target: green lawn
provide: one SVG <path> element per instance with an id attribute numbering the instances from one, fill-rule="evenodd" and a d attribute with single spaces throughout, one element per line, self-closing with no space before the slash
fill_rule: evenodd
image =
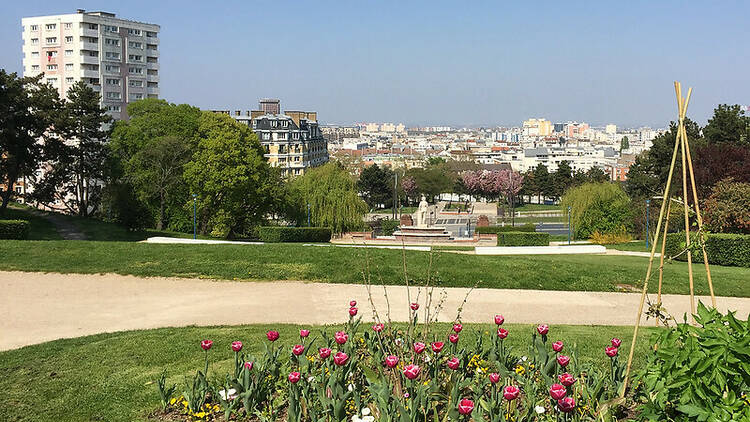
<path id="1" fill-rule="evenodd" d="M 69 273 L 115 273 L 142 276 L 167 276 L 249 280 L 305 280 L 335 283 L 359 283 L 368 256 L 375 280 L 382 278 L 386 284 L 403 284 L 402 250 L 307 246 L 299 244 L 233 245 L 176 245 L 123 242 L 59 241 L 22 241 L 0 240 L 0 270 L 39 271 Z M 480 280 L 480 287 L 584 291 L 616 291 L 622 288 L 641 286 L 648 260 L 642 257 L 587 255 L 509 256 L 479 256 L 444 252 L 434 254 L 433 269 L 437 272 L 438 284 L 444 286 L 472 286 Z M 712 272 L 716 295 L 750 297 L 750 268 L 712 266 Z M 663 292 L 668 293 L 685 293 L 687 282 L 687 263 L 673 262 L 667 265 L 664 275 Z M 418 282 L 424 280 L 430 256 L 428 252 L 406 251 L 408 275 Z M 695 273 L 696 294 L 708 294 L 704 273 L 698 269 Z"/>
<path id="2" fill-rule="evenodd" d="M 561 207 L 558 205 L 533 204 L 532 204 L 524 204 L 520 205 L 517 205 L 515 208 L 516 211 L 561 211 Z"/>
<path id="3" fill-rule="evenodd" d="M 61 240 L 62 238 L 58 233 L 54 224 L 44 218 L 28 213 L 25 208 L 21 208 L 11 205 L 6 210 L 2 217 L 0 219 L 16 219 L 29 221 L 30 232 L 29 235 L 29 239 L 36 240 Z"/>
<path id="4" fill-rule="evenodd" d="M 417 207 L 403 207 L 399 209 L 399 212 L 403 214 L 411 214 L 417 211 Z M 373 210 L 372 213 L 381 214 L 392 214 L 393 210 L 392 208 L 389 208 L 385 209 L 381 209 Z"/>
<path id="5" fill-rule="evenodd" d="M 199 346 L 200 340 L 207 338 L 215 342 L 210 354 L 212 363 L 208 376 L 230 370 L 233 357 L 229 347 L 232 340 L 242 340 L 246 350 L 257 355 L 261 352 L 265 332 L 272 328 L 280 330 L 282 344 L 287 347 L 298 338 L 298 326 L 253 326 L 165 328 L 151 330 L 122 332 L 55 341 L 0 353 L 0 420 L 27 421 L 123 421 L 144 420 L 160 406 L 155 381 L 164 369 L 168 369 L 169 383 L 177 383 L 179 392 L 183 391 L 185 380 L 203 366 L 204 355 Z M 579 360 L 608 364 L 602 350 L 615 335 L 623 340 L 623 357 L 632 339 L 632 327 L 574 326 L 553 326 L 550 331 L 550 340 L 563 340 L 570 351 L 577 345 Z M 532 326 L 505 324 L 510 333 L 506 344 L 522 353 L 529 341 Z M 643 364 L 649 337 L 656 329 L 644 327 L 639 336 L 634 363 L 636 369 Z M 462 344 L 473 344 L 474 329 L 493 330 L 495 325 L 467 325 L 464 330 Z M 449 328 L 443 324 L 439 332 L 445 333 Z M 329 334 L 336 328 L 328 327 Z M 313 337 L 318 329 L 313 328 Z"/>

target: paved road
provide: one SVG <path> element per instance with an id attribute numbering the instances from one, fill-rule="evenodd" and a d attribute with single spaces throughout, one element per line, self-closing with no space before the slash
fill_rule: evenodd
<path id="1" fill-rule="evenodd" d="M 368 319 L 372 314 L 365 286 L 295 282 L 239 282 L 162 278 L 140 278 L 132 276 L 5 272 L 0 273 L 0 350 L 11 349 L 55 339 L 75 337 L 105 332 L 173 326 L 266 323 L 322 324 L 346 321 L 349 300 L 358 299 L 361 315 Z M 462 322 L 489 322 L 495 313 L 502 313 L 508 322 L 524 323 L 633 325 L 640 294 L 486 289 L 477 289 L 470 294 L 462 318 Z M 407 288 L 399 286 L 388 287 L 392 320 L 405 321 L 408 317 Z M 445 305 L 439 316 L 440 321 L 451 321 L 469 289 L 448 287 Z M 738 317 L 746 318 L 750 309 L 750 298 L 717 298 L 720 309 L 738 310 Z M 663 302 L 667 310 L 678 317 L 688 310 L 689 299 L 685 296 L 663 295 Z M 382 286 L 374 286 L 372 291 L 375 304 L 383 317 L 386 309 Z M 421 292 L 418 302 L 425 304 L 425 293 Z M 417 290 L 412 288 L 411 299 L 416 300 Z"/>

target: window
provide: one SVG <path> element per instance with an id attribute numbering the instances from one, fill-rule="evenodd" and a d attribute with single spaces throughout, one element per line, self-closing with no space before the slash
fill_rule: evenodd
<path id="1" fill-rule="evenodd" d="M 33 51 L 35 52 L 31 52 L 31 57 L 34 58 L 38 58 L 39 56 L 39 52 L 37 51 Z"/>
<path id="2" fill-rule="evenodd" d="M 30 30 L 33 31 L 38 31 L 39 29 L 38 25 L 30 25 Z"/>
<path id="3" fill-rule="evenodd" d="M 118 92 L 106 92 L 106 98 L 111 99 L 121 99 L 121 94 Z"/>
<path id="4" fill-rule="evenodd" d="M 52 71 L 56 71 L 58 67 L 56 64 L 50 64 L 52 65 L 47 65 L 47 70 Z"/>
<path id="5" fill-rule="evenodd" d="M 130 66 L 128 70 L 130 74 L 141 74 L 143 73 L 143 69 L 139 67 L 134 67 Z"/>
<path id="6" fill-rule="evenodd" d="M 98 24 L 94 24 L 90 23 L 88 25 L 87 23 L 87 28 L 93 30 L 98 30 Z"/>
<path id="7" fill-rule="evenodd" d="M 52 58 L 57 57 L 57 51 L 48 51 L 47 54 L 48 58 Z"/>
<path id="8" fill-rule="evenodd" d="M 113 26 L 105 25 L 104 27 L 104 31 L 108 32 L 112 32 L 115 33 L 119 32 L 117 26 Z"/>
<path id="9" fill-rule="evenodd" d="M 31 40 L 31 44 L 34 45 L 38 45 L 39 43 L 39 39 L 37 38 L 32 38 Z"/>
<path id="10" fill-rule="evenodd" d="M 117 39 L 115 39 L 105 38 L 105 45 L 115 46 L 119 46 L 120 45 L 120 41 Z"/>
<path id="11" fill-rule="evenodd" d="M 157 45 L 151 44 L 147 44 L 147 49 L 152 50 L 157 50 Z"/>
<path id="12" fill-rule="evenodd" d="M 120 66 L 116 65 L 105 65 L 105 71 L 109 72 L 118 73 L 120 72 Z"/>
<path id="13" fill-rule="evenodd" d="M 137 29 L 128 29 L 128 33 L 129 35 L 140 36 L 142 35 L 141 30 Z"/>
<path id="14" fill-rule="evenodd" d="M 129 61 L 133 61 L 142 62 L 143 55 L 132 55 L 132 54 L 128 56 Z"/>
<path id="15" fill-rule="evenodd" d="M 114 112 L 120 112 L 121 110 L 121 106 L 117 105 L 107 105 L 106 107 L 107 111 Z"/>
<path id="16" fill-rule="evenodd" d="M 106 80 L 106 84 L 111 85 L 119 86 L 120 85 L 120 81 L 119 79 L 109 78 L 107 79 Z"/>
<path id="17" fill-rule="evenodd" d="M 32 71 L 39 71 L 40 67 L 39 65 L 32 65 L 31 68 Z"/>
<path id="18" fill-rule="evenodd" d="M 64 23 L 64 29 L 72 29 L 72 23 Z"/>
<path id="19" fill-rule="evenodd" d="M 130 41 L 128 44 L 130 48 L 135 48 L 142 49 L 143 47 L 143 43 Z"/>
<path id="20" fill-rule="evenodd" d="M 90 50 L 86 52 L 88 52 L 88 56 L 93 57 L 99 57 L 99 52 L 97 51 Z"/>
<path id="21" fill-rule="evenodd" d="M 65 65 L 65 70 L 68 71 L 70 70 L 71 72 L 73 69 L 73 65 L 72 63 L 68 63 L 66 64 Z"/>
<path id="22" fill-rule="evenodd" d="M 56 24 L 46 24 L 45 26 L 46 30 L 52 30 L 56 29 Z"/>
<path id="23" fill-rule="evenodd" d="M 47 37 L 46 39 L 46 43 L 49 44 L 53 44 L 57 43 L 57 38 L 55 37 Z"/>
<path id="24" fill-rule="evenodd" d="M 298 132 L 294 132 L 293 134 L 292 132 L 292 139 L 297 140 L 299 139 L 299 134 Z"/>
<path id="25" fill-rule="evenodd" d="M 115 60 L 119 60 L 120 58 L 120 53 L 107 51 L 106 53 L 105 51 L 105 57 L 108 59 Z"/>
<path id="26" fill-rule="evenodd" d="M 137 80 L 130 80 L 129 82 L 129 86 L 132 87 L 143 87 L 143 81 Z"/>
<path id="27" fill-rule="evenodd" d="M 138 100 L 143 99 L 143 94 L 141 93 L 134 93 L 136 94 L 131 94 L 130 97 L 131 100 Z"/>
<path id="28" fill-rule="evenodd" d="M 57 78 L 47 78 L 47 82 L 50 84 L 54 85 L 57 84 Z"/>
<path id="29" fill-rule="evenodd" d="M 272 121 L 271 122 L 271 127 L 277 127 L 278 122 L 274 120 Z"/>
<path id="30" fill-rule="evenodd" d="M 66 77 L 66 83 L 68 84 L 72 84 L 74 80 L 74 78 L 72 77 Z"/>
<path id="31" fill-rule="evenodd" d="M 157 35 L 157 33 L 153 32 L 147 31 L 146 36 L 151 38 L 155 38 Z"/>
<path id="32" fill-rule="evenodd" d="M 65 56 L 68 57 L 72 56 L 73 54 L 73 50 L 65 50 Z"/>
<path id="33" fill-rule="evenodd" d="M 73 42 L 73 36 L 66 36 L 65 39 L 65 43 L 69 44 Z"/>

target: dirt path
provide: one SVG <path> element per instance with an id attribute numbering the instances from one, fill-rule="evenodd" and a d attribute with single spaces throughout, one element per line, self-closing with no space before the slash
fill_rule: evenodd
<path id="1" fill-rule="evenodd" d="M 368 319 L 372 314 L 365 286 L 295 282 L 239 282 L 160 278 L 138 278 L 133 276 L 0 272 L 0 351 L 56 339 L 132 329 L 145 329 L 169 326 L 268 323 L 321 324 L 346 321 L 349 300 L 357 299 L 361 315 Z M 575 292 L 487 289 L 477 289 L 470 294 L 462 318 L 462 322 L 489 322 L 495 313 L 502 313 L 508 322 L 523 323 L 633 325 L 640 294 L 625 293 Z M 404 321 L 408 318 L 406 287 L 392 286 L 388 288 L 392 320 Z M 447 297 L 439 320 L 452 321 L 468 290 L 464 288 L 446 288 Z M 750 298 L 722 298 L 717 298 L 720 309 L 737 310 L 740 317 L 746 318 L 750 309 Z M 685 296 L 665 295 L 662 299 L 667 310 L 677 317 L 688 310 L 689 299 Z M 373 301 L 384 319 L 386 309 L 382 286 L 373 286 Z M 423 291 L 417 301 L 424 305 L 426 296 Z M 412 300 L 416 300 L 417 290 L 412 288 Z M 435 291 L 435 302 L 440 294 Z"/>
<path id="2" fill-rule="evenodd" d="M 55 227 L 57 231 L 64 240 L 86 240 L 87 236 L 82 232 L 74 224 L 62 217 L 53 213 L 49 213 L 31 209 L 29 209 L 28 212 L 41 218 L 43 218 L 51 222 Z"/>

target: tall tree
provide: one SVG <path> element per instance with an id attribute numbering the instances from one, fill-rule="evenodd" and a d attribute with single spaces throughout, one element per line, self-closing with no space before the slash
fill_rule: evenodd
<path id="1" fill-rule="evenodd" d="M 386 208 L 392 206 L 393 201 L 394 175 L 393 171 L 387 167 L 382 167 L 374 164 L 363 169 L 357 182 L 357 187 L 363 198 L 370 208 L 375 208 L 382 205 Z"/>
<path id="2" fill-rule="evenodd" d="M 621 140 L 620 148 L 620 152 L 622 152 L 624 150 L 629 148 L 629 140 L 627 136 L 624 136 Z"/>
<path id="3" fill-rule="evenodd" d="M 111 130 L 110 123 L 112 119 L 100 105 L 100 95 L 84 82 L 80 81 L 69 88 L 67 101 L 63 105 L 61 118 L 55 122 L 55 132 L 65 141 L 57 144 L 57 148 L 47 156 L 49 168 L 35 184 L 34 197 L 41 202 L 51 202 L 55 199 L 59 199 L 71 213 L 86 217 L 96 212 L 100 203 L 105 174 L 108 162 L 108 148 L 107 144 Z"/>
<path id="4" fill-rule="evenodd" d="M 566 160 L 562 160 L 558 166 L 558 170 L 553 174 L 554 195 L 555 199 L 558 199 L 563 196 L 563 195 L 568 188 L 572 186 L 573 182 L 573 178 L 572 169 L 569 162 Z"/>
<path id="5" fill-rule="evenodd" d="M 19 178 L 32 175 L 38 170 L 46 146 L 54 141 L 49 138 L 47 130 L 51 127 L 61 106 L 57 90 L 41 82 L 42 75 L 34 77 L 19 78 L 16 73 L 6 73 L 5 69 L 0 69 L 0 185 L 5 185 L 5 189 L 0 192 L 1 199 L 0 214 L 4 212 L 12 198 L 16 195 L 13 185 Z"/>
<path id="6" fill-rule="evenodd" d="M 708 144 L 729 144 L 750 146 L 750 116 L 746 116 L 740 105 L 734 105 L 720 104 L 714 109 L 714 114 L 703 130 L 703 134 Z"/>
<path id="7" fill-rule="evenodd" d="M 545 196 L 552 196 L 550 195 L 553 191 L 553 187 L 552 178 L 548 171 L 547 167 L 543 164 L 539 163 L 533 171 L 533 185 L 535 189 L 535 193 L 542 203 Z"/>

